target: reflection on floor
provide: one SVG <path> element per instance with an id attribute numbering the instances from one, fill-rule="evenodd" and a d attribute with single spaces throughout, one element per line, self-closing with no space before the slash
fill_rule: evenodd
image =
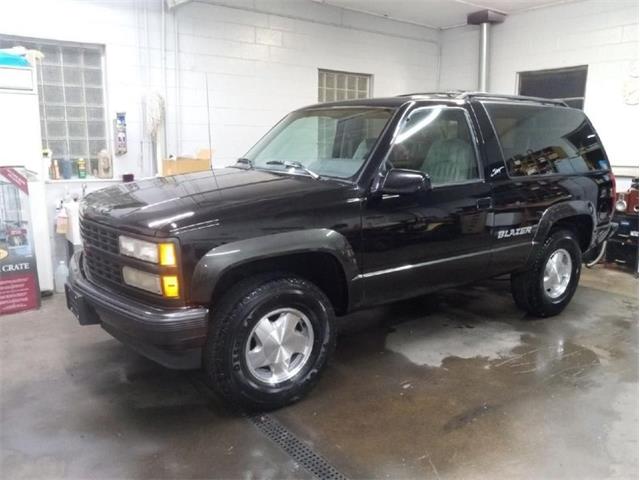
<path id="1" fill-rule="evenodd" d="M 498 280 L 358 313 L 341 320 L 343 330 L 334 359 L 317 388 L 302 402 L 272 415 L 349 478 L 573 478 L 636 477 L 638 468 L 638 282 L 631 275 L 599 269 L 584 271 L 582 283 L 570 307 L 559 318 L 530 320 L 514 307 L 506 281 Z M 96 327 L 79 327 L 64 307 L 64 298 L 58 296 L 44 301 L 42 310 L 0 318 L 1 456 L 0 470 L 5 478 L 89 477 L 96 478 L 150 477 L 157 478 L 310 478 L 309 474 L 246 419 L 228 414 L 202 385 L 198 373 L 171 372 L 135 354 Z"/>

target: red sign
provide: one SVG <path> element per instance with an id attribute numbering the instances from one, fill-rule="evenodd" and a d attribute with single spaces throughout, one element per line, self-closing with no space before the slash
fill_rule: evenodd
<path id="1" fill-rule="evenodd" d="M 0 167 L 0 175 L 5 177 L 6 179 L 17 187 L 23 192 L 27 195 L 29 194 L 28 190 L 28 186 L 27 179 L 13 168 L 11 167 Z"/>
<path id="2" fill-rule="evenodd" d="M 33 272 L 29 272 L 25 274 L 11 275 L 3 276 L 0 280 L 0 315 L 18 312 L 20 311 L 34 309 L 38 307 L 38 289 Z M 31 266 L 27 263 L 26 266 Z"/>
<path id="3" fill-rule="evenodd" d="M 40 293 L 37 276 L 37 269 L 30 218 L 27 178 L 17 169 L 9 167 L 0 167 L 0 180 L 3 180 L 3 194 L 0 198 L 0 202 L 7 202 L 7 199 L 12 199 L 10 204 L 1 203 L 3 214 L 0 223 L 0 315 L 38 308 L 40 300 Z M 14 195 L 7 195 L 6 189 L 13 190 Z"/>

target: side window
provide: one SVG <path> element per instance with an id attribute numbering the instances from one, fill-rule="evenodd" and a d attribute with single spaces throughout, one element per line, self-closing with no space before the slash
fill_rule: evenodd
<path id="1" fill-rule="evenodd" d="M 545 175 L 559 173 L 580 173 L 595 170 L 608 170 L 609 166 L 599 139 L 582 111 L 561 107 L 530 105 L 518 105 L 495 103 L 485 103 L 485 107 L 492 121 L 503 150 L 504 157 L 510 176 Z"/>
<path id="2" fill-rule="evenodd" d="M 389 157 L 390 163 L 396 168 L 404 168 L 423 171 L 430 176 L 433 185 L 438 185 L 462 182 L 479 178 L 476 155 L 472 137 L 464 110 L 458 108 L 426 107 L 416 109 L 407 116 L 396 138 Z"/>

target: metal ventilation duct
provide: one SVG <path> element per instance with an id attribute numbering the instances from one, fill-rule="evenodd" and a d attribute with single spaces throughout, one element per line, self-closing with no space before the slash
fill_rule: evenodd
<path id="1" fill-rule="evenodd" d="M 507 15 L 489 10 L 484 10 L 472 13 L 467 16 L 467 25 L 480 25 L 479 54 L 479 63 L 478 70 L 479 74 L 478 83 L 478 90 L 482 92 L 487 92 L 489 88 L 488 82 L 489 74 L 490 50 L 490 25 L 498 23 L 502 23 Z"/>

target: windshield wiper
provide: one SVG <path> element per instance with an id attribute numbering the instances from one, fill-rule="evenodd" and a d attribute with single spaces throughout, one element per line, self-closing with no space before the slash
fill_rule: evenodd
<path id="1" fill-rule="evenodd" d="M 242 157 L 237 159 L 236 164 L 235 164 L 230 167 L 239 168 L 241 167 L 247 169 L 253 169 L 254 166 L 252 161 L 251 160 L 247 158 Z"/>
<path id="2" fill-rule="evenodd" d="M 310 176 L 315 179 L 320 179 L 321 177 L 320 175 L 310 170 L 303 165 L 299 162 L 295 161 L 288 161 L 273 160 L 265 163 L 268 165 L 279 165 L 283 166 L 287 168 L 293 168 L 304 171 Z"/>

